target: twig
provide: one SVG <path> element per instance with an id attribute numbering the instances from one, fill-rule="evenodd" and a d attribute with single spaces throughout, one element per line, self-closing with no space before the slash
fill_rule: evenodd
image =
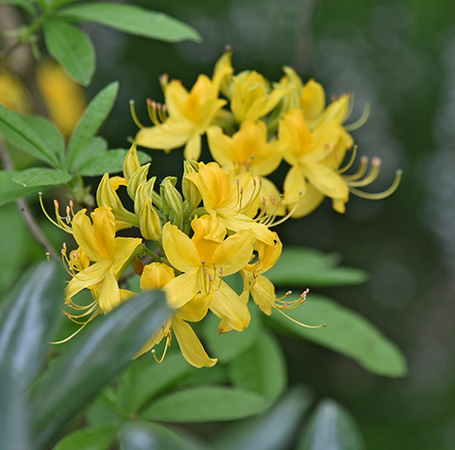
<path id="1" fill-rule="evenodd" d="M 55 259 L 60 259 L 58 254 L 40 228 L 33 215 L 25 198 L 20 198 L 16 200 L 17 208 L 22 218 L 36 240 L 43 248 L 47 252 Z M 13 163 L 1 137 L 0 138 L 0 158 L 2 162 L 4 170 L 9 171 L 13 171 L 14 169 Z"/>

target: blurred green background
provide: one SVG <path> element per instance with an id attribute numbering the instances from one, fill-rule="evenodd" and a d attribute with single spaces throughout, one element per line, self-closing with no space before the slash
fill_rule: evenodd
<path id="1" fill-rule="evenodd" d="M 370 282 L 360 286 L 316 290 L 331 296 L 364 315 L 402 348 L 408 359 L 411 374 L 400 380 L 381 378 L 370 374 L 345 357 L 296 339 L 282 338 L 289 365 L 291 383 L 305 382 L 313 386 L 318 397 L 331 396 L 349 409 L 360 424 L 368 450 L 455 449 L 455 319 L 455 68 L 455 2 L 447 0 L 424 1 L 344 0 L 333 1 L 281 0 L 143 1 L 133 3 L 152 9 L 165 12 L 192 25 L 205 38 L 203 43 L 166 44 L 126 35 L 105 27 L 90 25 L 84 27 L 94 42 L 98 58 L 96 75 L 88 93 L 90 98 L 111 81 L 120 80 L 120 91 L 115 108 L 101 132 L 113 148 L 129 146 L 125 139 L 138 131 L 129 114 L 129 99 L 135 99 L 139 116 L 145 125 L 149 125 L 146 109 L 146 98 L 163 101 L 157 76 L 167 71 L 171 78 L 180 78 L 189 89 L 201 72 L 211 75 L 214 64 L 227 45 L 232 46 L 234 70 L 255 69 L 274 82 L 282 76 L 282 66 L 291 65 L 305 79 L 314 78 L 323 84 L 329 97 L 345 92 L 354 92 L 355 102 L 351 122 L 359 118 L 367 102 L 372 107 L 369 121 L 353 134 L 361 155 L 381 157 L 383 164 L 379 179 L 367 190 L 379 192 L 391 185 L 396 167 L 405 170 L 401 186 L 391 198 L 375 202 L 352 197 L 343 216 L 334 212 L 328 200 L 308 218 L 286 222 L 277 230 L 285 245 L 304 245 L 341 253 L 344 264 L 369 270 Z M 0 288 L 3 293 L 16 277 L 19 269 L 28 265 L 33 242 L 13 212 L 14 204 L 2 209 L 0 228 L 8 238 L 0 241 L 0 258 L 12 261 L 0 274 Z M 153 150 L 152 175 L 162 176 L 182 173 L 180 149 L 168 155 Z M 43 222 L 58 249 L 63 237 Z M 37 247 L 33 254 L 37 257 L 42 253 Z"/>

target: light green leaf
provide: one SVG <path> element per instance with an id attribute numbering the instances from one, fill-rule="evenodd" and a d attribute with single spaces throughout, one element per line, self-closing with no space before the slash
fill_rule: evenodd
<path id="1" fill-rule="evenodd" d="M 301 386 L 293 388 L 264 414 L 258 417 L 247 419 L 234 424 L 224 431 L 222 435 L 216 439 L 214 446 L 217 450 L 250 450 L 254 449 L 267 450 L 279 450 L 288 449 L 291 442 L 295 439 L 295 435 L 303 415 L 307 411 L 311 404 L 313 396 L 309 390 Z"/>
<path id="2" fill-rule="evenodd" d="M 77 175 L 88 176 L 97 176 L 106 173 L 118 173 L 123 171 L 123 164 L 128 151 L 124 149 L 113 149 L 101 155 L 98 155 L 82 164 L 76 171 Z M 144 152 L 138 151 L 138 157 L 141 164 L 151 161 L 151 157 Z"/>
<path id="3" fill-rule="evenodd" d="M 264 411 L 269 407 L 271 402 L 263 397 L 253 393 L 240 389 L 228 387 L 213 387 L 196 387 L 178 391 L 162 396 L 148 408 L 140 417 L 144 419 L 177 422 L 206 422 L 238 419 L 258 414 Z"/>
<path id="4" fill-rule="evenodd" d="M 134 5 L 105 2 L 91 2 L 72 6 L 62 9 L 57 12 L 57 16 L 69 20 L 79 22 L 94 22 L 111 27 L 130 34 L 171 42 L 178 42 L 184 40 L 192 40 L 196 42 L 201 42 L 202 38 L 192 27 L 180 21 L 165 14 L 144 9 Z"/>
<path id="5" fill-rule="evenodd" d="M 43 28 L 46 46 L 49 52 L 61 65 L 66 72 L 77 82 L 85 86 L 89 85 L 95 70 L 95 55 L 92 43 L 85 33 L 63 20 L 50 19 L 44 23 Z"/>
<path id="6" fill-rule="evenodd" d="M 233 360 L 229 366 L 231 379 L 234 385 L 247 391 L 256 393 L 265 397 L 273 400 L 283 393 L 287 383 L 287 375 L 285 359 L 279 344 L 276 339 L 271 334 L 264 332 L 260 332 L 253 346 Z"/>
<path id="7" fill-rule="evenodd" d="M 78 430 L 66 436 L 61 440 L 57 444 L 52 450 L 106 450 L 110 448 L 116 437 L 116 428 L 109 426 L 102 426 L 104 427 L 89 428 Z"/>
<path id="8" fill-rule="evenodd" d="M 90 103 L 83 114 L 71 136 L 67 149 L 66 168 L 71 171 L 76 169 L 75 163 L 81 164 L 89 159 L 93 156 L 90 152 L 89 144 L 96 133 L 109 114 L 114 104 L 115 99 L 117 95 L 119 85 L 118 82 L 113 82 L 98 93 Z"/>
<path id="9" fill-rule="evenodd" d="M 62 168 L 64 159 L 65 145 L 64 138 L 52 122 L 42 117 L 29 115 L 31 116 L 23 116 L 22 118 L 26 125 L 27 125 L 45 142 L 47 146 L 56 156 L 59 162 L 58 168 Z"/>
<path id="10" fill-rule="evenodd" d="M 14 175 L 13 180 L 15 183 L 23 185 L 25 187 L 34 187 L 60 185 L 64 184 L 73 178 L 67 171 L 60 170 L 56 170 L 48 168 L 35 167 L 33 168 L 18 172 Z"/>
<path id="11" fill-rule="evenodd" d="M 364 450 L 365 448 L 358 426 L 350 413 L 334 401 L 330 399 L 325 399 L 320 403 L 310 419 L 310 423 L 304 438 L 300 443 L 297 450 Z"/>
<path id="12" fill-rule="evenodd" d="M 97 318 L 96 323 L 73 339 L 74 343 L 45 374 L 38 388 L 34 392 L 31 409 L 34 413 L 32 420 L 32 426 L 38 445 L 42 446 L 51 439 L 66 422 L 80 412 L 85 405 L 115 376 L 129 364 L 131 360 L 147 340 L 160 328 L 170 312 L 166 305 L 163 291 L 149 291 L 130 299 L 104 317 Z"/>
<path id="13" fill-rule="evenodd" d="M 308 329 L 293 322 L 275 310 L 270 319 L 298 335 L 306 339 L 324 346 L 354 359 L 366 369 L 375 374 L 392 377 L 404 376 L 407 372 L 407 366 L 405 358 L 397 346 L 380 332 L 373 324 L 359 314 L 347 308 L 328 298 L 319 295 L 311 294 L 302 306 L 286 313 L 293 319 L 301 323 L 311 325 L 318 325 L 325 322 L 328 327 L 319 329 Z M 290 295 L 289 302 L 297 296 Z"/>
<path id="14" fill-rule="evenodd" d="M 34 270 L 29 270 L 21 279 L 3 303 L 0 315 L 0 367 L 6 368 L 13 376 L 16 382 L 25 388 L 29 386 L 42 365 L 49 350 L 49 343 L 54 336 L 60 315 L 60 307 L 63 295 L 65 278 L 60 266 L 54 261 L 46 261 L 37 266 Z"/>
<path id="15" fill-rule="evenodd" d="M 14 146 L 55 167 L 59 167 L 59 161 L 54 151 L 47 145 L 46 141 L 42 139 L 41 132 L 28 124 L 27 121 L 31 124 L 30 118 L 24 120 L 24 116 L 11 111 L 0 104 L 0 131 L 5 139 L 7 141 Z M 41 122 L 46 119 L 41 119 Z"/>
<path id="16" fill-rule="evenodd" d="M 181 430 L 177 433 L 164 426 L 154 423 L 136 422 L 128 422 L 119 430 L 119 438 L 122 450 L 204 450 L 208 448 L 198 439 Z"/>
<path id="17" fill-rule="evenodd" d="M 218 331 L 219 318 L 210 313 L 204 320 L 203 327 L 203 333 L 209 347 L 213 353 L 218 358 L 220 362 L 229 362 L 252 346 L 257 340 L 261 325 L 261 321 L 258 315 L 257 307 L 253 304 L 250 310 L 252 318 L 248 327 L 241 332 L 234 330 L 227 333 L 220 334 Z"/>
<path id="18" fill-rule="evenodd" d="M 309 248 L 295 247 L 285 247 L 279 260 L 265 275 L 277 286 L 299 286 L 303 287 L 310 286 L 327 286 L 353 284 L 357 284 L 365 282 L 368 276 L 366 272 L 362 270 L 348 267 L 339 266 L 340 258 L 337 254 L 327 254 L 321 251 Z"/>
<path id="19" fill-rule="evenodd" d="M 0 206 L 1 206 L 14 201 L 28 194 L 39 191 L 41 187 L 25 187 L 14 182 L 12 177 L 21 172 L 11 171 L 0 171 Z"/>

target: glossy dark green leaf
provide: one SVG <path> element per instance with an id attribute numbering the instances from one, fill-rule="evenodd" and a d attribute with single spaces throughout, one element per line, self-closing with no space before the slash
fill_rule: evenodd
<path id="1" fill-rule="evenodd" d="M 71 136 L 67 149 L 66 162 L 66 168 L 71 171 L 77 169 L 75 163 L 80 164 L 88 160 L 93 156 L 89 145 L 94 136 L 108 116 L 114 104 L 115 99 L 117 95 L 119 85 L 118 82 L 113 82 L 98 93 L 90 103 L 83 114 Z"/>
<path id="2" fill-rule="evenodd" d="M 95 55 L 92 43 L 85 33 L 63 20 L 54 19 L 45 21 L 43 28 L 46 46 L 49 52 L 61 65 L 66 72 L 77 82 L 85 86 L 89 85 L 95 70 Z"/>
<path id="3" fill-rule="evenodd" d="M 65 275 L 60 265 L 54 261 L 46 261 L 24 274 L 2 305 L 0 320 L 0 367 L 6 367 L 13 374 L 15 381 L 24 387 L 28 386 L 33 380 L 43 363 L 44 359 L 50 348 L 49 343 L 54 336 L 61 313 L 61 306 L 63 298 Z"/>
<path id="4" fill-rule="evenodd" d="M 208 387 L 196 387 L 178 391 L 162 396 L 141 414 L 142 419 L 176 422 L 205 422 L 238 419 L 255 415 L 264 411 L 270 406 L 271 402 L 262 396 L 241 389 L 226 387 L 206 386 Z"/>
<path id="5" fill-rule="evenodd" d="M 9 110 L 0 104 L 0 131 L 7 142 L 33 156 L 55 167 L 59 167 L 60 163 L 56 153 L 47 143 L 42 137 L 42 133 L 34 127 L 36 121 L 28 119 L 24 120 L 24 116 Z M 42 124 L 45 119 L 41 119 L 38 121 Z"/>
<path id="6" fill-rule="evenodd" d="M 340 258 L 337 254 L 327 254 L 321 251 L 314 249 L 298 247 L 284 247 L 278 262 L 265 274 L 275 285 L 287 287 L 297 286 L 306 287 L 342 285 L 363 283 L 367 280 L 368 276 L 366 272 L 362 270 L 348 267 L 339 266 Z"/>
<path id="7" fill-rule="evenodd" d="M 30 193 L 37 192 L 41 190 L 39 187 L 25 187 L 14 182 L 13 177 L 20 172 L 14 171 L 0 171 L 0 206 L 7 204 L 16 200 Z"/>
<path id="8" fill-rule="evenodd" d="M 9 372 L 6 367 L 0 366 L 0 433 L 1 441 L 0 448 L 7 450 L 32 450 L 35 448 L 32 444 L 32 440 L 30 439 L 28 410 L 23 386 L 14 378 L 14 373 Z"/>
<path id="9" fill-rule="evenodd" d="M 149 38 L 172 42 L 178 42 L 184 40 L 190 40 L 198 42 L 202 41 L 200 35 L 190 26 L 180 21 L 165 14 L 144 9 L 134 5 L 113 3 L 109 2 L 92 2 L 71 6 L 60 10 L 57 16 L 70 20 L 78 22 L 94 22 L 114 28 L 124 32 Z"/>
<path id="10" fill-rule="evenodd" d="M 134 356 L 155 331 L 161 327 L 169 313 L 163 291 L 151 291 L 139 295 L 126 302 L 104 317 L 98 318 L 94 324 L 75 337 L 73 345 L 45 375 L 33 398 L 32 408 L 34 414 L 32 423 L 37 442 L 42 444 L 51 439 L 61 426 L 78 413 L 109 381 L 129 364 Z"/>
<path id="11" fill-rule="evenodd" d="M 294 440 L 300 425 L 302 417 L 311 405 L 313 397 L 310 391 L 306 388 L 299 386 L 292 389 L 284 396 L 263 415 L 236 423 L 223 432 L 221 436 L 217 437 L 214 446 L 217 450 L 250 450 L 254 449 L 267 450 L 279 450 L 288 449 L 290 443 Z"/>
<path id="12" fill-rule="evenodd" d="M 121 450 L 205 450 L 209 448 L 198 439 L 191 436 L 186 432 L 176 432 L 159 424 L 142 422 L 128 422 L 120 429 L 119 434 L 120 445 Z"/>
<path id="13" fill-rule="evenodd" d="M 349 412 L 334 401 L 330 399 L 326 399 L 321 402 L 311 417 L 309 426 L 297 450 L 364 450 L 365 448 L 359 429 L 352 416 Z"/>
<path id="14" fill-rule="evenodd" d="M 67 435 L 54 446 L 52 450 L 108 450 L 112 445 L 116 437 L 116 427 L 104 426 L 102 427 L 88 428 L 79 430 Z"/>
<path id="15" fill-rule="evenodd" d="M 123 171 L 123 164 L 128 151 L 123 149 L 112 149 L 101 155 L 96 156 L 87 161 L 78 168 L 76 172 L 78 175 L 87 176 L 97 176 L 106 173 L 112 173 L 110 174 L 118 173 Z M 144 152 L 138 151 L 138 157 L 141 164 L 151 161 L 151 157 Z"/>
<path id="16" fill-rule="evenodd" d="M 317 329 L 308 329 L 293 322 L 288 318 L 282 315 L 277 310 L 272 313 L 271 320 L 290 330 L 294 333 L 309 340 L 329 348 L 352 358 L 366 369 L 375 374 L 392 377 L 404 376 L 407 372 L 407 366 L 406 361 L 401 351 L 392 341 L 382 334 L 380 330 L 361 315 L 347 308 L 328 298 L 318 295 L 310 294 L 304 304 L 299 308 L 285 312 L 292 318 L 301 323 L 309 325 L 318 325 L 326 322 L 328 327 Z M 291 294 L 290 301 L 295 297 Z"/>
<path id="17" fill-rule="evenodd" d="M 36 167 L 17 172 L 13 178 L 14 183 L 20 184 L 25 187 L 33 187 L 48 186 L 61 185 L 66 183 L 72 179 L 72 175 L 63 170 L 57 170 L 49 168 Z"/>
<path id="18" fill-rule="evenodd" d="M 286 361 L 280 346 L 276 339 L 271 334 L 264 332 L 260 332 L 254 344 L 246 351 L 231 361 L 229 373 L 235 386 L 242 388 L 248 391 L 253 392 L 273 400 L 283 393 L 287 383 Z"/>
<path id="19" fill-rule="evenodd" d="M 227 333 L 221 334 L 218 331 L 218 325 L 220 321 L 215 315 L 211 314 L 204 319 L 203 330 L 205 339 L 210 350 L 210 354 L 217 357 L 220 362 L 229 362 L 252 346 L 256 340 L 261 327 L 261 322 L 259 317 L 257 317 L 258 313 L 256 305 L 252 305 L 250 309 L 252 316 L 249 326 L 240 333 L 234 330 Z"/>

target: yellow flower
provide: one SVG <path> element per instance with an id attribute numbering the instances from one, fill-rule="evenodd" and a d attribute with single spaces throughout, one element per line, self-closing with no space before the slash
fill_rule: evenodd
<path id="1" fill-rule="evenodd" d="M 212 126 L 207 131 L 207 135 L 210 151 L 216 162 L 233 177 L 244 172 L 249 172 L 254 176 L 264 177 L 275 171 L 280 164 L 282 159 L 279 142 L 275 140 L 267 143 L 267 127 L 263 121 L 248 120 L 242 123 L 239 131 L 231 137 L 224 134 L 220 127 Z M 266 200 L 259 205 L 268 212 L 282 215 L 286 212 L 284 205 L 280 205 L 280 193 L 274 184 L 266 178 L 262 178 L 261 198 Z"/>
<path id="2" fill-rule="evenodd" d="M 32 98 L 30 93 L 25 84 L 21 80 L 20 78 L 12 73 L 4 67 L 0 67 L 0 104 L 12 111 L 18 112 L 22 114 L 30 114 L 32 107 Z"/>
<path id="3" fill-rule="evenodd" d="M 65 292 L 65 303 L 73 307 L 72 298 L 80 291 L 87 288 L 91 290 L 96 300 L 93 311 L 107 313 L 131 296 L 128 292 L 120 289 L 118 285 L 118 280 L 126 267 L 136 255 L 138 248 L 141 244 L 141 239 L 131 238 L 115 237 L 115 218 L 110 209 L 105 207 L 100 207 L 91 213 L 91 221 L 86 214 L 85 209 L 79 211 L 72 220 L 72 231 L 75 239 L 79 246 L 79 253 L 70 258 L 70 267 L 73 271 L 73 278 L 69 283 Z M 94 263 L 87 267 L 87 258 Z M 76 309 L 82 309 L 78 305 L 74 305 Z"/>
<path id="4" fill-rule="evenodd" d="M 168 223 L 163 227 L 163 246 L 167 259 L 174 268 L 182 273 L 167 284 L 165 288 L 168 295 L 168 302 L 171 308 L 178 309 L 188 304 L 189 309 L 193 308 L 191 300 L 197 295 L 207 296 L 214 293 L 209 304 L 212 312 L 222 319 L 219 328 L 220 333 L 234 329 L 241 332 L 249 324 L 250 316 L 248 309 L 237 294 L 228 285 L 222 278 L 236 273 L 247 265 L 252 253 L 255 236 L 252 230 L 244 230 L 237 233 L 220 242 L 205 238 L 211 226 L 211 219 L 208 215 L 192 220 L 192 227 L 195 233 L 191 239 L 175 226 Z"/>
<path id="5" fill-rule="evenodd" d="M 273 235 L 265 225 L 256 221 L 252 218 L 257 213 L 261 186 L 261 181 L 254 177 L 249 173 L 242 173 L 235 179 L 231 179 L 226 171 L 220 168 L 218 164 L 214 163 L 205 164 L 201 162 L 199 166 L 199 172 L 186 174 L 186 178 L 193 182 L 198 188 L 201 194 L 205 210 L 211 215 L 211 220 L 207 235 L 207 239 L 222 241 L 227 231 L 235 232 L 248 229 L 253 230 L 257 238 L 269 245 L 273 245 Z"/>
<path id="6" fill-rule="evenodd" d="M 301 110 L 292 110 L 284 115 L 279 125 L 279 139 L 282 145 L 284 158 L 291 166 L 284 183 L 284 194 L 285 202 L 290 209 L 296 208 L 292 215 L 294 217 L 301 217 L 311 212 L 321 203 L 325 196 L 329 197 L 344 204 L 348 200 L 349 188 L 337 170 L 344 158 L 347 150 L 353 145 L 353 140 L 336 121 L 324 122 L 312 133 L 306 123 Z"/>
<path id="7" fill-rule="evenodd" d="M 186 321 L 198 322 L 204 318 L 207 313 L 208 307 L 212 296 L 205 296 L 198 294 L 185 305 L 174 311 L 174 313 L 163 325 L 162 329 L 155 333 L 139 352 L 136 357 L 150 350 L 164 338 L 166 338 L 166 347 L 161 361 L 170 345 L 171 339 L 171 332 L 173 331 L 176 337 L 182 353 L 186 360 L 195 367 L 211 367 L 216 364 L 217 360 L 209 357 L 196 334 L 191 327 Z M 166 290 L 166 285 L 175 278 L 173 269 L 166 264 L 158 263 L 152 263 L 145 266 L 141 278 L 141 289 L 144 291 L 156 289 L 162 289 Z"/>
<path id="8" fill-rule="evenodd" d="M 186 159 L 198 160 L 201 152 L 201 137 L 206 131 L 218 110 L 227 102 L 218 98 L 219 82 L 201 74 L 189 93 L 178 79 L 168 83 L 164 78 L 165 109 L 153 102 L 150 105 L 150 115 L 155 127 L 141 127 L 135 139 L 135 143 L 148 148 L 169 150 L 185 145 L 184 155 Z"/>

